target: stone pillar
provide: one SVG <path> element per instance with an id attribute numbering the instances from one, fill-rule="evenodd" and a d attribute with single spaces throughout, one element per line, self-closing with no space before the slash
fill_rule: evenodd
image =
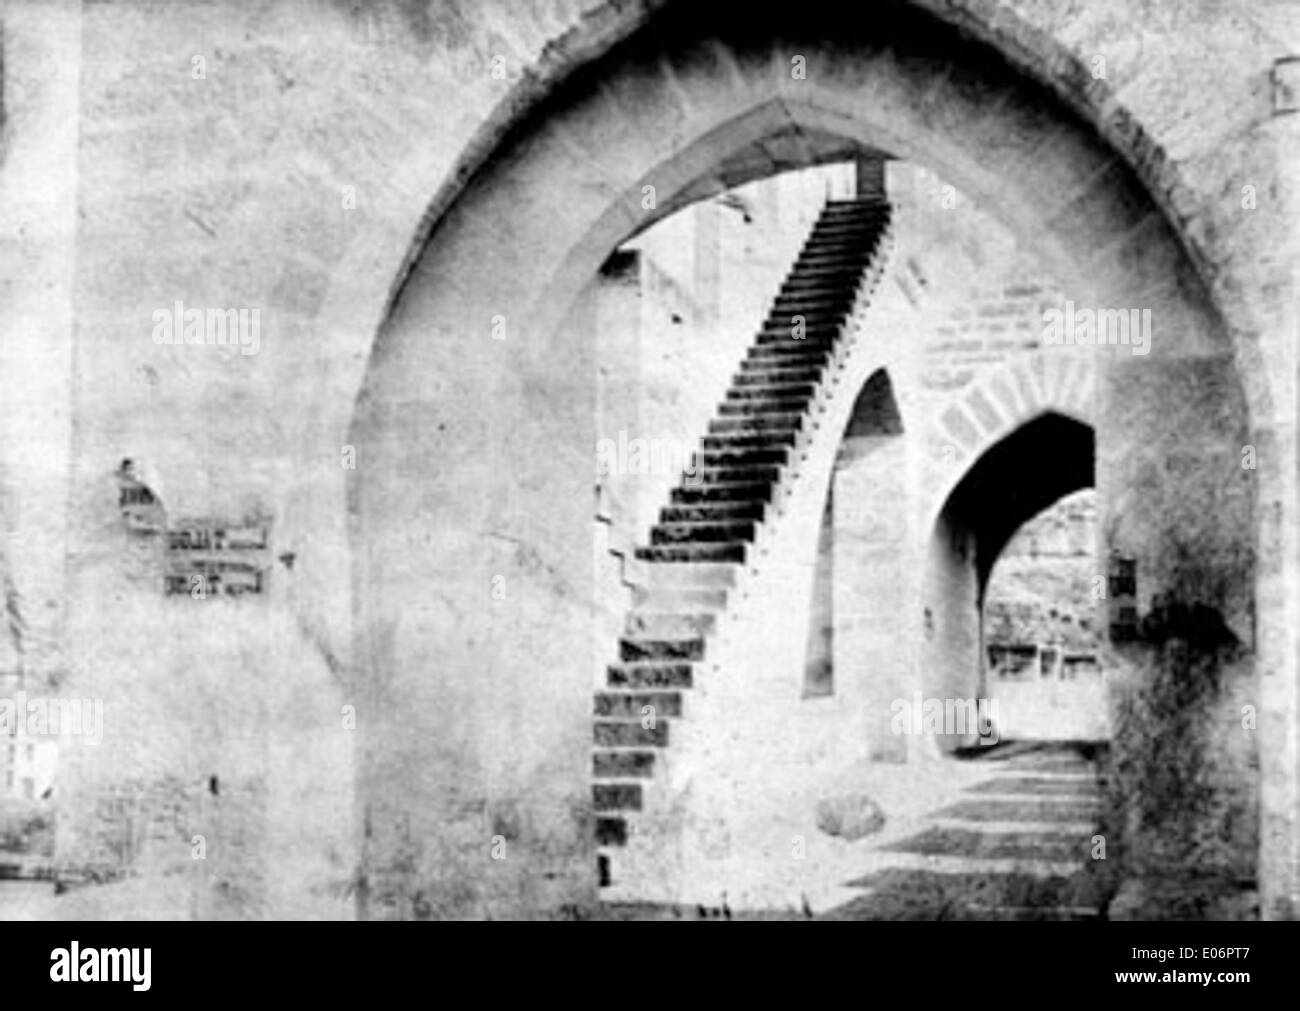
<path id="1" fill-rule="evenodd" d="M 1300 605 L 1300 426 L 1300 361 L 1295 342 L 1300 321 L 1297 317 L 1295 264 L 1300 261 L 1300 237 L 1294 224 L 1284 234 L 1276 262 L 1290 266 L 1289 275 L 1266 317 L 1273 324 L 1262 340 L 1273 417 L 1254 421 L 1259 486 L 1256 590 L 1259 693 L 1260 845 L 1258 873 L 1260 914 L 1263 919 L 1294 919 L 1300 917 L 1300 635 L 1294 618 Z M 1294 223 L 1300 210 L 1300 191 L 1293 173 L 1281 168 L 1300 160 L 1300 61 L 1292 58 L 1274 65 L 1274 115 L 1261 130 L 1273 143 L 1273 163 L 1277 168 L 1276 206 L 1267 207 L 1263 188 L 1258 189 L 1259 213 L 1274 221 Z"/>
<path id="2" fill-rule="evenodd" d="M 850 707 L 861 713 L 868 754 L 875 761 L 905 762 L 908 754 L 908 738 L 893 732 L 891 707 L 897 698 L 911 702 L 910 653 L 903 646 L 904 634 L 916 624 L 906 612 L 910 597 L 897 590 L 906 583 L 906 518 L 900 505 L 906 494 L 901 438 L 881 437 L 853 440 L 862 454 L 834 474 L 833 603 L 833 645 L 835 693 L 843 695 Z"/>

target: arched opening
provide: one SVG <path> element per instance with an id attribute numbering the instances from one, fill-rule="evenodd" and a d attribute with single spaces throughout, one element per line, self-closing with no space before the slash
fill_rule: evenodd
<path id="1" fill-rule="evenodd" d="M 872 576 L 872 554 L 888 564 L 896 547 L 891 536 L 874 527 L 874 522 L 898 512 L 903 468 L 894 440 L 903 432 L 902 419 L 888 372 L 881 368 L 871 374 L 856 397 L 836 454 L 819 530 L 804 678 L 804 696 L 830 695 L 834 692 L 836 656 L 835 629 L 837 620 L 871 622 L 878 617 L 871 611 L 875 596 L 888 581 L 882 571 Z M 836 560 L 854 574 L 855 584 L 836 580 Z M 856 667 L 867 660 L 861 657 L 841 657 Z"/>
<path id="2" fill-rule="evenodd" d="M 404 916 L 415 891 L 447 911 L 541 908 L 595 891 L 589 784 L 591 723 L 588 672 L 605 644 L 590 642 L 590 471 L 598 332 L 571 323 L 579 294 L 618 245 L 692 198 L 779 170 L 878 150 L 933 166 L 996 215 L 1048 263 L 1080 305 L 1153 307 L 1159 339 L 1148 358 L 1114 359 L 1105 374 L 1097 482 L 1107 496 L 1106 539 L 1153 572 L 1142 547 L 1187 522 L 1199 489 L 1228 481 L 1222 448 L 1246 433 L 1245 409 L 1226 332 L 1167 222 L 1124 162 L 1057 100 L 994 52 L 902 4 L 866 24 L 816 3 L 797 20 L 667 10 L 618 44 L 604 48 L 517 120 L 431 225 L 376 344 L 352 432 L 364 465 L 351 485 L 357 618 L 367 711 L 381 714 L 367 730 L 361 800 L 373 872 L 384 898 L 371 914 Z M 961 661 L 925 667 L 940 698 L 979 688 L 979 600 L 992 563 L 1019 523 L 1066 492 L 1092 484 L 1092 432 L 1049 413 L 983 460 L 951 495 L 936 528 L 934 591 L 946 624 L 927 633 L 938 658 Z M 1232 496 L 1216 542 L 1225 555 L 1249 537 L 1251 502 Z M 384 715 L 421 707 L 447 715 L 439 735 L 415 735 Z M 1216 466 L 1197 472 L 1153 469 L 1152 457 L 1180 445 Z M 1250 566 L 1231 569 L 1215 603 L 1239 618 Z M 518 848 L 519 860 L 487 861 L 484 827 Z M 1170 384 L 1189 391 L 1180 410 L 1160 410 Z M 1014 490 L 1014 524 L 986 504 L 1004 499 Z M 1177 583 L 1178 572 L 1162 572 L 1143 594 Z M 796 56 L 812 72 L 792 77 Z M 1140 490 L 1142 510 L 1122 508 Z"/>
<path id="3" fill-rule="evenodd" d="M 926 696 L 938 699 L 989 699 L 984 620 L 985 591 L 996 560 L 1019 528 L 1065 495 L 1094 485 L 1095 435 L 1090 425 L 1049 411 L 1024 424 L 984 452 L 948 496 L 936 522 L 932 538 L 923 612 L 925 648 L 923 666 Z M 939 734 L 935 742 L 945 752 L 978 745 L 981 734 L 968 732 Z M 983 735 L 996 741 L 998 733 Z"/>
<path id="4" fill-rule="evenodd" d="M 994 709 L 1000 742 L 1100 742 L 1111 737 L 1101 660 L 1105 623 L 1098 620 L 1098 604 L 1107 599 L 1105 567 L 1097 561 L 1096 493 L 1089 489 L 1064 496 L 1023 524 L 1007 544 L 994 565 L 984 595 L 982 635 L 986 668 L 985 686 Z"/>

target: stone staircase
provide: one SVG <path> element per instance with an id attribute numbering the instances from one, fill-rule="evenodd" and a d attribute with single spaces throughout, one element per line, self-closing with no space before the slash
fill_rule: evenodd
<path id="1" fill-rule="evenodd" d="M 708 428 L 693 461 L 695 471 L 674 488 L 650 534 L 650 543 L 634 550 L 641 574 L 635 584 L 616 663 L 607 667 L 605 687 L 595 695 L 593 798 L 601 886 L 618 884 L 617 860 L 653 802 L 649 794 L 670 743 L 670 727 L 686 713 L 686 699 L 739 571 L 744 566 L 787 467 L 809 427 L 820 387 L 829 382 L 837 351 L 866 275 L 890 221 L 890 205 L 877 198 L 827 202 Z"/>

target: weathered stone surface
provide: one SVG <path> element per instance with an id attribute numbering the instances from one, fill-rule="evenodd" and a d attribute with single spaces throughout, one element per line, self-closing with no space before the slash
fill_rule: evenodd
<path id="1" fill-rule="evenodd" d="M 1256 920 L 1259 915 L 1258 894 L 1251 886 L 1229 879 L 1197 878 L 1158 878 L 1128 878 L 1123 881 L 1107 906 L 1106 915 L 1108 920 L 1149 921 L 1172 920 Z"/>
<path id="2" fill-rule="evenodd" d="M 1268 77 L 1297 44 L 1285 5 L 971 0 L 900 3 L 897 18 L 861 19 L 852 5 L 812 2 L 792 22 L 709 2 L 425 3 L 15 3 L 4 7 L 4 152 L 0 184 L 0 490 L 8 603 L 22 611 L 22 660 L 29 677 L 107 702 L 105 744 L 61 769 L 61 855 L 88 864 L 105 849 L 150 875 L 190 866 L 185 833 L 223 838 L 221 873 L 168 891 L 180 916 L 223 880 L 249 882 L 221 914 L 300 916 L 354 894 L 363 916 L 534 915 L 596 896 L 591 847 L 591 448 L 599 414 L 597 369 L 621 362 L 624 391 L 646 381 L 664 394 L 653 421 L 709 403 L 708 379 L 671 404 L 673 370 L 604 354 L 599 323 L 569 313 L 615 246 L 691 198 L 867 145 L 930 166 L 1026 245 L 1020 252 L 1081 304 L 1152 307 L 1158 335 L 1149 359 L 1110 363 L 1091 386 L 1057 357 L 987 380 L 1045 293 L 1038 289 L 959 307 L 925 367 L 952 411 L 933 458 L 947 463 L 914 507 L 924 526 L 979 457 L 1046 409 L 1094 426 L 1105 546 L 1137 559 L 1141 615 L 1173 605 L 1207 609 L 1239 642 L 1240 654 L 1191 665 L 1213 689 L 1197 695 L 1214 832 L 1184 821 L 1169 826 L 1187 861 L 1223 869 L 1229 852 L 1258 853 L 1263 915 L 1296 915 L 1297 541 L 1294 290 L 1297 122 L 1273 113 Z M 200 623 L 124 571 L 114 471 L 125 457 L 150 462 L 150 485 L 174 516 L 239 516 L 253 503 L 272 514 L 277 565 L 263 604 L 215 600 Z M 928 597 L 898 595 L 893 621 L 855 629 L 872 659 L 906 636 L 926 667 L 966 671 L 936 688 L 970 695 L 979 585 L 965 552 L 976 550 L 956 524 L 903 560 L 857 556 L 892 589 L 925 572 Z M 783 774 L 764 754 L 801 702 L 775 659 L 753 664 L 756 715 L 748 723 L 720 705 L 699 765 L 746 783 Z M 150 314 L 175 302 L 263 310 L 260 353 L 153 343 Z M 1161 671 L 1183 669 L 1168 640 L 1140 639 L 1110 658 L 1144 711 L 1162 712 Z M 793 590 L 745 627 L 760 658 L 782 656 L 773 618 L 806 613 Z M 904 685 L 872 663 L 856 684 L 839 664 L 835 690 L 885 703 Z M 521 812 L 511 860 L 486 864 L 494 810 Z M 1155 768 L 1140 719 L 1115 749 L 1126 769 Z M 708 671 L 625 671 L 630 685 L 679 685 Z M 938 269 L 959 247 L 937 231 L 915 264 Z M 1140 806 L 1148 782 L 1122 777 L 1117 812 Z M 826 746 L 811 718 L 788 747 L 800 756 Z M 932 419 L 903 397 L 903 430 L 920 434 Z M 899 315 L 888 345 L 905 345 L 919 316 Z M 782 591 L 808 582 L 809 567 L 791 566 Z M 870 738 L 846 715 L 839 742 Z M 791 52 L 807 56 L 808 77 L 789 76 Z M 1261 713 L 1258 731 L 1239 729 L 1245 705 Z M 1258 470 L 1240 467 L 1245 444 L 1261 450 Z M 825 496 L 807 509 L 814 542 Z M 661 195 L 653 214 L 641 204 L 645 184 Z M 1021 460 L 1029 475 L 1051 454 Z"/>

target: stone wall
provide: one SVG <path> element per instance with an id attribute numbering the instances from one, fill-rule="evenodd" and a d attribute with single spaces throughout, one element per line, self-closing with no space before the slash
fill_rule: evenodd
<path id="1" fill-rule="evenodd" d="M 924 0 L 854 28 L 841 5 L 808 5 L 795 23 L 723 4 L 576 3 L 171 5 L 31 0 L 5 7 L 0 242 L 7 298 L 0 349 L 3 515 L 11 569 L 31 630 L 31 675 L 72 694 L 104 697 L 109 721 L 101 754 L 60 771 L 71 864 L 115 791 L 188 796 L 211 778 L 240 785 L 207 835 L 228 839 L 264 821 L 274 838 L 261 853 L 230 845 L 232 875 L 271 882 L 245 909 L 294 916 L 359 876 L 367 916 L 549 915 L 595 895 L 586 803 L 590 729 L 591 480 L 596 404 L 591 335 L 555 332 L 609 253 L 646 222 L 637 207 L 647 176 L 660 183 L 661 207 L 747 182 L 718 168 L 767 137 L 766 151 L 745 163 L 750 179 L 844 153 L 816 141 L 830 134 L 930 165 L 1016 233 L 1079 304 L 1152 305 L 1162 336 L 1150 358 L 1108 362 L 1097 393 L 1098 484 L 1104 545 L 1136 560 L 1145 638 L 1119 650 L 1119 665 L 1138 694 L 1182 663 L 1187 614 L 1208 607 L 1242 652 L 1208 642 L 1209 724 L 1258 702 L 1266 916 L 1291 916 L 1296 888 L 1296 484 L 1293 238 L 1296 117 L 1273 115 L 1268 81 L 1273 61 L 1296 50 L 1281 15 L 1246 5 L 1093 4 Z M 129 577 L 114 475 L 125 457 L 138 461 L 172 518 L 270 515 L 275 561 L 260 600 L 179 601 Z M 261 310 L 260 351 L 154 344 L 151 315 L 180 301 L 190 307 Z M 948 488 L 1026 405 L 978 379 L 933 442 L 953 446 Z M 1076 402 L 1079 369 L 1046 363 L 1027 380 L 1038 401 Z M 1233 736 L 1219 749 L 1233 770 L 1246 760 Z M 789 77 L 791 53 L 807 56 L 807 79 Z M 1253 473 L 1239 468 L 1247 442 L 1263 460 Z M 164 874 L 173 857 L 126 870 Z M 953 570 L 944 597 L 969 582 Z"/>

